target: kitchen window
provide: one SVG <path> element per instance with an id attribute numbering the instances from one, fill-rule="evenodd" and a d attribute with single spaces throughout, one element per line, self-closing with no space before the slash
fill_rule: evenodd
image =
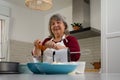
<path id="1" fill-rule="evenodd" d="M 8 33 L 9 28 L 8 30 L 9 22 L 9 17 L 0 15 L 0 61 L 8 61 L 9 59 L 9 47 L 7 46 L 9 46 Z"/>

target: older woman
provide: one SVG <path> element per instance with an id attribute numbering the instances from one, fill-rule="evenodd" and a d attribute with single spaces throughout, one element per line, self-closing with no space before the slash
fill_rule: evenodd
<path id="1" fill-rule="evenodd" d="M 70 58 L 71 60 L 69 61 L 78 61 L 80 57 L 80 47 L 78 43 L 76 38 L 70 35 L 69 34 L 68 27 L 64 17 L 62 15 L 58 14 L 55 14 L 50 18 L 49 23 L 49 28 L 50 36 L 47 38 L 42 42 L 39 40 L 38 39 L 34 41 L 34 45 L 35 47 L 32 53 L 33 57 L 34 57 L 34 61 L 39 61 L 41 59 L 42 55 L 45 55 L 42 57 L 46 57 L 47 58 L 43 59 L 43 61 L 50 62 L 52 61 L 52 58 L 50 58 L 50 55 L 51 57 L 54 56 L 50 54 L 54 53 L 52 52 L 55 51 L 63 49 L 69 49 L 70 51 Z M 64 58 L 64 54 L 62 57 Z M 47 57 L 48 55 L 49 57 Z"/>

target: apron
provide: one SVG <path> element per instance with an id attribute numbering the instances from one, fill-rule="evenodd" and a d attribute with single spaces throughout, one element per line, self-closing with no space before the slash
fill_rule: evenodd
<path id="1" fill-rule="evenodd" d="M 51 48 L 47 48 L 43 53 L 43 62 L 50 62 L 48 63 L 57 62 L 67 62 L 68 58 L 67 60 L 67 48 L 63 49 L 57 50 Z M 65 35 L 64 34 L 61 41 L 56 43 L 57 44 L 64 46 L 65 46 L 63 40 L 65 39 Z M 50 39 L 53 40 L 53 39 L 54 38 Z M 55 53 L 56 54 L 53 53 L 54 51 Z M 54 60 L 53 61 L 53 59 L 54 59 Z"/>

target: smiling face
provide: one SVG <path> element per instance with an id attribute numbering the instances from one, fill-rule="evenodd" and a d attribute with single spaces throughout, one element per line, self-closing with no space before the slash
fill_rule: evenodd
<path id="1" fill-rule="evenodd" d="M 66 20 L 65 22 L 65 17 L 59 14 L 55 14 L 52 16 L 51 17 L 49 21 L 49 26 L 50 36 L 48 37 L 62 37 L 65 33 L 65 35 L 69 35 L 68 26 Z"/>
<path id="2" fill-rule="evenodd" d="M 50 25 L 51 27 L 50 26 L 51 31 L 54 35 L 54 37 L 59 37 L 60 35 L 60 37 L 64 35 L 65 30 L 65 26 L 63 22 L 59 20 L 52 20 Z"/>

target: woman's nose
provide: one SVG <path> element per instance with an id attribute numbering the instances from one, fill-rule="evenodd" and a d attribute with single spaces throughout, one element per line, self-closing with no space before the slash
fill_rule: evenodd
<path id="1" fill-rule="evenodd" d="M 55 23 L 54 26 L 58 26 L 58 23 Z"/>

